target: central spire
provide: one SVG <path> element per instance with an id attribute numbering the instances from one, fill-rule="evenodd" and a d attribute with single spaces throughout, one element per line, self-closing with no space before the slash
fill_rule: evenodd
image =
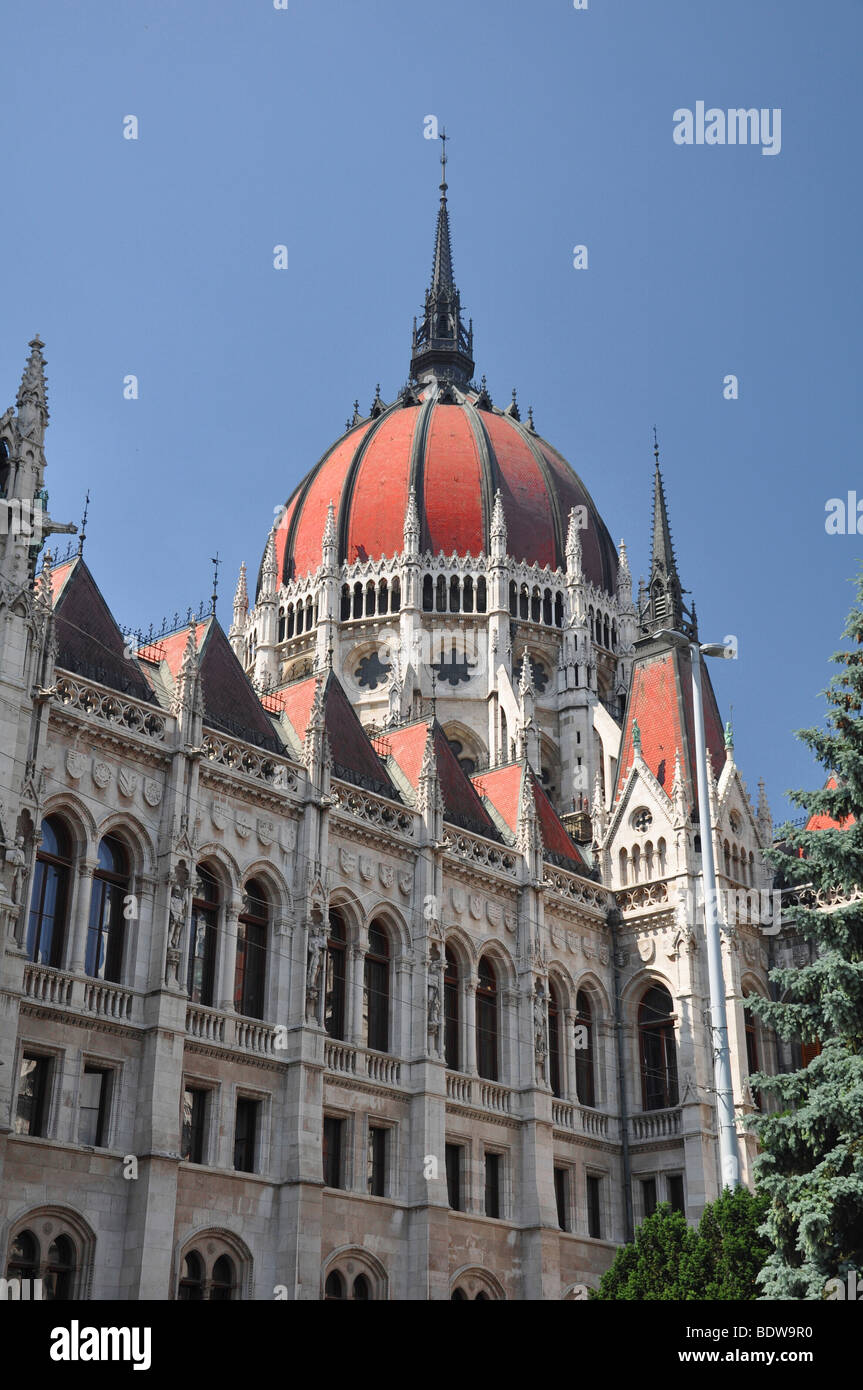
<path id="1" fill-rule="evenodd" d="M 654 428 L 654 451 L 655 469 L 651 569 L 647 589 L 647 605 L 639 615 L 643 632 L 652 632 L 662 628 L 670 628 L 684 632 L 688 636 L 697 637 L 694 613 L 687 608 L 683 600 L 684 591 L 679 578 L 671 534 L 663 480 L 660 468 L 659 449 Z"/>
<path id="2" fill-rule="evenodd" d="M 440 201 L 437 220 L 431 286 L 426 292 L 423 318 L 419 326 L 414 319 L 411 365 L 411 379 L 416 382 L 447 381 L 464 388 L 468 386 L 474 371 L 472 331 L 472 321 L 465 330 L 461 313 L 460 296 L 454 281 L 447 195 L 446 164 L 446 132 L 442 129 L 440 137 L 442 147 L 441 164 Z"/>

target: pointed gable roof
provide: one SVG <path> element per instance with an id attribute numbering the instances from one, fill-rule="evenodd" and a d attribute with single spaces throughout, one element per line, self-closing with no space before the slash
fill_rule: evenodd
<path id="1" fill-rule="evenodd" d="M 567 832 L 552 804 L 528 765 L 523 763 L 515 763 L 474 775 L 472 781 L 477 790 L 491 806 L 512 834 L 516 836 L 524 778 L 529 779 L 538 822 L 542 837 L 544 858 L 572 871 L 587 874 L 590 870 L 578 848 Z"/>
<path id="2" fill-rule="evenodd" d="M 50 579 L 58 645 L 57 665 L 65 670 L 135 698 L 153 702 L 153 693 L 137 661 L 127 655 L 127 643 L 88 567 L 80 556 L 51 570 Z"/>
<path id="3" fill-rule="evenodd" d="M 828 829 L 844 830 L 855 824 L 855 817 L 849 814 L 841 822 L 823 812 L 815 812 L 810 815 L 805 826 L 806 831 L 818 831 Z M 839 784 L 835 774 L 831 773 L 824 785 L 823 791 L 833 791 L 838 790 Z"/>
<path id="4" fill-rule="evenodd" d="M 333 761 L 333 774 L 337 777 L 393 800 L 400 800 L 397 790 L 337 677 L 331 670 L 324 677 L 323 699 L 325 728 Z M 287 722 L 290 739 L 298 752 L 302 749 L 314 701 L 317 676 L 312 675 L 266 697 L 270 709 L 279 710 Z"/>
<path id="5" fill-rule="evenodd" d="M 204 708 L 204 722 L 206 726 L 275 752 L 282 751 L 282 744 L 269 718 L 217 620 L 211 617 L 193 624 L 198 653 Z M 184 627 L 139 650 L 139 657 L 153 678 L 152 667 L 158 667 L 162 676 L 168 676 L 175 687 L 187 646 L 190 626 Z M 158 681 L 153 679 L 154 688 L 158 688 Z"/>
<path id="6" fill-rule="evenodd" d="M 687 788 L 687 800 L 692 807 L 697 806 L 697 776 L 694 753 L 694 719 L 690 657 L 687 649 L 665 647 L 638 655 L 633 665 L 624 723 L 615 799 L 621 794 L 635 756 L 633 725 L 637 722 L 640 735 L 642 757 L 663 790 L 670 798 L 674 771 L 675 752 L 679 750 L 683 777 Z M 714 774 L 721 770 L 725 757 L 725 749 L 721 719 L 706 664 L 702 657 L 702 680 L 706 744 L 711 756 Z"/>
<path id="7" fill-rule="evenodd" d="M 444 803 L 444 821 L 491 839 L 501 840 L 500 833 L 482 802 L 470 779 L 464 772 L 450 746 L 443 729 L 437 721 L 422 720 L 403 728 L 387 731 L 384 741 L 389 755 L 412 788 L 416 793 L 430 726 L 432 730 L 433 743 L 438 776 Z"/>

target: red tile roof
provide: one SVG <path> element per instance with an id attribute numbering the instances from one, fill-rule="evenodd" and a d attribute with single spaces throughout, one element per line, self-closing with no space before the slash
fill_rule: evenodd
<path id="1" fill-rule="evenodd" d="M 439 781 L 444 804 L 444 818 L 451 823 L 493 839 L 500 840 L 500 834 L 470 780 L 464 772 L 450 747 L 443 729 L 435 722 L 433 726 L 434 749 Z M 422 721 L 404 728 L 387 731 L 386 742 L 394 761 L 413 788 L 417 788 L 427 739 L 430 721 Z"/>
<path id="2" fill-rule="evenodd" d="M 478 791 L 493 807 L 512 833 L 516 834 L 522 794 L 523 779 L 526 774 L 530 781 L 545 854 L 556 861 L 562 861 L 575 872 L 585 873 L 588 867 L 583 857 L 563 825 L 550 801 L 531 770 L 519 762 L 505 767 L 474 775 L 473 782 Z"/>

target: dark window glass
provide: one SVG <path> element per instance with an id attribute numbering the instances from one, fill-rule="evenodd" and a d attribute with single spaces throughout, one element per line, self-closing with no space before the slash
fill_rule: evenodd
<path id="1" fill-rule="evenodd" d="M 453 1291 L 451 1297 L 451 1301 L 468 1301 L 466 1293 L 462 1289 L 458 1288 Z"/>
<path id="2" fill-rule="evenodd" d="M 457 962 L 450 948 L 446 948 L 446 955 L 444 981 L 444 1036 L 446 1065 L 453 1070 L 459 1070 L 460 1058 L 459 1036 L 460 1030 L 459 974 Z"/>
<path id="3" fill-rule="evenodd" d="M 34 1280 L 38 1277 L 40 1257 L 38 1242 L 32 1232 L 25 1230 L 18 1233 L 10 1242 L 9 1257 L 6 1274 L 6 1279 L 19 1279 Z"/>
<path id="4" fill-rule="evenodd" d="M 334 1271 L 327 1278 L 325 1285 L 324 1298 L 328 1301 L 345 1301 L 345 1286 L 343 1278 L 340 1273 Z"/>
<path id="5" fill-rule="evenodd" d="M 93 977 L 119 983 L 121 978 L 125 932 L 124 902 L 128 892 L 128 870 L 126 853 L 120 841 L 111 836 L 106 836 L 99 845 L 97 868 L 94 872 L 85 959 L 85 973 Z"/>
<path id="6" fill-rule="evenodd" d="M 49 1058 L 25 1053 L 21 1057 L 15 1124 L 15 1134 L 39 1136 L 46 1133 L 50 1071 L 51 1063 Z"/>
<path id="7" fill-rule="evenodd" d="M 201 1165 L 204 1159 L 205 1124 L 207 1093 L 204 1089 L 184 1088 L 181 1151 L 181 1159 Z"/>
<path id="8" fill-rule="evenodd" d="M 70 1238 L 61 1234 L 49 1247 L 46 1267 L 43 1274 L 43 1296 L 46 1301 L 68 1301 L 72 1296 L 74 1278 L 76 1265 L 75 1248 Z"/>
<path id="9" fill-rule="evenodd" d="M 576 1029 L 585 1031 L 576 1031 L 576 1091 L 579 1102 L 583 1105 L 590 1107 L 594 1106 L 595 1098 L 593 1044 L 593 1025 L 590 998 L 586 991 L 579 991 L 576 997 Z M 581 1041 L 586 1046 L 578 1046 Z"/>
<path id="10" fill-rule="evenodd" d="M 386 1196 L 386 1166 L 388 1133 L 386 1127 L 369 1126 L 368 1137 L 367 1172 L 368 1191 L 372 1196 Z"/>
<path id="11" fill-rule="evenodd" d="M 234 1266 L 230 1258 L 222 1254 L 214 1263 L 210 1285 L 210 1301 L 228 1301 L 232 1299 L 235 1285 Z"/>
<path id="12" fill-rule="evenodd" d="M 655 1212 L 657 1204 L 657 1199 L 656 1182 L 655 1178 L 641 1179 L 642 1198 L 645 1217 L 649 1217 Z"/>
<path id="13" fill-rule="evenodd" d="M 480 1077 L 498 1081 L 499 1072 L 498 1049 L 498 1022 L 497 983 L 493 966 L 486 956 L 479 962 L 476 1001 L 477 1064 Z"/>
<path id="14" fill-rule="evenodd" d="M 476 596 L 476 606 L 477 612 L 482 613 L 486 612 L 487 592 L 486 580 L 484 576 L 480 576 L 477 581 Z"/>
<path id="15" fill-rule="evenodd" d="M 256 1133 L 259 1105 L 257 1101 L 244 1097 L 237 1099 L 234 1151 L 234 1168 L 240 1171 L 253 1172 L 255 1168 L 256 1152 Z"/>
<path id="16" fill-rule="evenodd" d="M 267 902 L 261 884 L 252 880 L 245 888 L 244 910 L 238 917 L 234 999 L 235 1010 L 243 1016 L 261 1019 L 264 1014 L 268 921 Z"/>
<path id="17" fill-rule="evenodd" d="M 462 1146 L 453 1144 L 445 1144 L 445 1160 L 448 1202 L 451 1210 L 463 1211 L 461 1168 Z"/>
<path id="18" fill-rule="evenodd" d="M 344 1188 L 343 1152 L 344 1120 L 325 1115 L 323 1125 L 323 1137 L 322 1152 L 324 1185 L 333 1188 Z"/>
<path id="19" fill-rule="evenodd" d="M 501 1213 L 501 1154 L 486 1152 L 485 1157 L 485 1214 L 490 1217 L 499 1218 Z"/>
<path id="20" fill-rule="evenodd" d="M 352 1299 L 359 1301 L 367 1301 L 371 1299 L 370 1287 L 368 1281 L 364 1275 L 360 1274 L 354 1280 L 352 1292 Z"/>
<path id="21" fill-rule="evenodd" d="M 588 1220 L 588 1234 L 594 1238 L 601 1238 L 601 1178 L 589 1174 L 586 1179 L 587 1214 Z"/>
<path id="22" fill-rule="evenodd" d="M 218 886 L 213 877 L 204 870 L 199 869 L 196 891 L 199 895 L 193 899 L 192 906 L 187 985 L 190 1001 L 207 1006 L 213 1006 L 214 977 L 219 899 Z"/>
<path id="23" fill-rule="evenodd" d="M 639 1007 L 639 1019 L 643 1104 L 645 1110 L 668 1108 L 678 1104 L 677 1066 L 671 996 L 663 986 L 654 986 L 646 992 Z"/>
<path id="24" fill-rule="evenodd" d="M 550 1080 L 552 1092 L 556 1097 L 562 1097 L 562 1073 L 560 1012 L 557 991 L 551 984 L 549 988 L 548 1008 Z"/>
<path id="25" fill-rule="evenodd" d="M 554 1167 L 554 1184 L 558 1224 L 561 1230 L 569 1230 L 568 1210 L 569 1206 L 569 1175 L 567 1169 Z"/>
<path id="26" fill-rule="evenodd" d="M 748 1070 L 750 1076 L 761 1070 L 759 1055 L 756 1018 L 750 1009 L 744 1007 L 746 1045 Z M 762 1105 L 761 1094 L 755 1087 L 751 1087 L 753 1101 L 757 1109 L 761 1111 Z"/>
<path id="27" fill-rule="evenodd" d="M 327 950 L 327 965 L 324 1022 L 325 1029 L 328 1035 L 336 1039 L 345 1039 L 346 971 L 346 931 L 344 923 L 339 914 L 331 913 L 329 918 L 330 926 Z"/>
<path id="28" fill-rule="evenodd" d="M 30 960 L 58 968 L 62 962 L 69 896 L 70 868 L 70 839 L 63 824 L 57 817 L 48 817 L 42 823 L 41 831 L 42 841 L 36 857 L 26 948 Z"/>
<path id="29" fill-rule="evenodd" d="M 101 1147 L 105 1143 L 107 1127 L 107 1116 L 110 1092 L 111 1074 L 109 1070 L 86 1065 L 83 1072 L 80 1099 L 78 1142 L 85 1146 Z"/>
<path id="30" fill-rule="evenodd" d="M 423 594 L 422 603 L 423 611 L 432 612 L 434 604 L 434 593 L 432 576 L 427 574 L 423 580 Z"/>
<path id="31" fill-rule="evenodd" d="M 200 1256 L 194 1251 L 190 1251 L 184 1257 L 178 1295 L 179 1301 L 203 1301 L 204 1295 L 204 1267 Z"/>
<path id="32" fill-rule="evenodd" d="M 386 934 L 373 924 L 369 929 L 369 947 L 365 957 L 364 970 L 364 1017 L 366 1044 L 370 1049 L 387 1052 L 389 1045 L 389 946 Z"/>
<path id="33" fill-rule="evenodd" d="M 685 1215 L 684 1183 L 682 1175 L 670 1175 L 667 1180 L 668 1184 L 668 1200 L 673 1210 Z"/>

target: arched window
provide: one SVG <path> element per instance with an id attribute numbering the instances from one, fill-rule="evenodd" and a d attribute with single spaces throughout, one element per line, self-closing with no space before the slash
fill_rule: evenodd
<path id="1" fill-rule="evenodd" d="M 518 616 L 518 595 L 516 583 L 510 580 L 509 589 L 509 607 L 510 615 L 514 617 Z M 455 1293 L 461 1293 L 458 1289 Z M 455 1294 L 452 1296 L 455 1298 Z"/>
<path id="2" fill-rule="evenodd" d="M 519 615 L 521 619 L 527 620 L 529 616 L 529 592 L 527 586 L 523 584 L 521 587 L 519 597 Z"/>
<path id="3" fill-rule="evenodd" d="M 433 611 L 434 603 L 434 592 L 433 579 L 430 574 L 426 574 L 423 579 L 423 596 L 422 603 L 423 611 L 429 612 Z"/>
<path id="4" fill-rule="evenodd" d="M 90 976 L 114 982 L 120 982 L 122 969 L 125 931 L 124 901 L 129 892 L 127 855 L 123 844 L 115 837 L 108 835 L 101 840 L 98 852 L 98 866 L 94 872 L 85 961 L 85 973 Z"/>
<path id="5" fill-rule="evenodd" d="M 287 626 L 286 633 L 287 639 L 291 639 L 295 634 L 295 612 L 293 604 L 289 604 L 287 612 Z"/>
<path id="6" fill-rule="evenodd" d="M 451 1301 L 468 1301 L 466 1293 L 460 1288 L 456 1288 L 451 1295 Z"/>
<path id="7" fill-rule="evenodd" d="M 71 873 L 71 840 L 67 829 L 59 817 L 49 816 L 41 823 L 41 846 L 37 853 L 27 939 L 27 953 L 30 960 L 57 968 L 62 962 L 69 901 L 69 889 Z"/>
<path id="8" fill-rule="evenodd" d="M 241 1015 L 261 1019 L 264 1015 L 268 925 L 268 908 L 266 895 L 261 884 L 255 879 L 246 884 L 243 907 L 238 919 L 234 995 L 234 1009 Z"/>
<path id="9" fill-rule="evenodd" d="M 354 584 L 353 607 L 353 615 L 354 619 L 360 619 L 363 615 L 363 591 L 362 584 L 358 582 Z"/>
<path id="10" fill-rule="evenodd" d="M 654 850 L 652 842 L 648 840 L 645 845 L 645 874 L 647 879 L 650 880 L 654 877 Z"/>
<path id="11" fill-rule="evenodd" d="M 622 848 L 619 855 L 620 871 L 620 877 L 621 885 L 625 887 L 628 881 L 628 857 L 626 848 Z"/>
<path id="12" fill-rule="evenodd" d="M 473 612 L 474 606 L 473 578 L 469 575 L 464 578 L 463 593 L 463 608 L 465 612 Z"/>
<path id="13" fill-rule="evenodd" d="M 638 1012 L 643 1107 L 645 1111 L 668 1108 L 678 1105 L 677 1065 L 672 1000 L 667 989 L 661 985 L 654 985 L 647 990 L 641 1001 Z"/>
<path id="14" fill-rule="evenodd" d="M 6 1279 L 34 1281 L 39 1275 L 40 1252 L 38 1243 L 32 1232 L 25 1230 L 18 1233 L 10 1243 Z"/>
<path id="15" fill-rule="evenodd" d="M 450 580 L 449 593 L 449 608 L 451 612 L 460 612 L 460 582 L 458 576 L 452 576 Z"/>
<path id="16" fill-rule="evenodd" d="M 358 1301 L 368 1301 L 371 1297 L 370 1287 L 367 1279 L 365 1275 L 359 1273 L 354 1280 L 352 1291 L 352 1299 Z"/>
<path id="17" fill-rule="evenodd" d="M 557 591 L 555 598 L 555 626 L 559 627 L 563 627 L 563 598 L 561 592 Z"/>
<path id="18" fill-rule="evenodd" d="M 49 1247 L 46 1264 L 43 1273 L 43 1296 L 48 1301 L 68 1301 L 72 1296 L 74 1277 L 76 1269 L 75 1246 L 67 1235 L 58 1235 Z"/>
<path id="19" fill-rule="evenodd" d="M 667 848 L 664 838 L 660 838 L 657 845 L 658 857 L 658 868 L 659 876 L 664 877 L 666 870 L 666 854 Z"/>
<path id="20" fill-rule="evenodd" d="M 345 1283 L 341 1274 L 337 1271 L 333 1271 L 327 1277 L 324 1290 L 324 1297 L 325 1301 L 345 1301 L 346 1296 L 345 1291 Z"/>
<path id="21" fill-rule="evenodd" d="M 447 590 L 446 580 L 443 575 L 439 575 L 437 580 L 436 589 L 436 612 L 446 612 Z"/>
<path id="22" fill-rule="evenodd" d="M 366 586 L 365 611 L 365 616 L 374 616 L 376 609 L 376 597 L 374 581 L 369 581 Z"/>
<path id="23" fill-rule="evenodd" d="M 603 632 L 604 646 L 608 649 L 610 645 L 609 636 L 609 624 L 607 615 L 606 614 L 603 624 Z"/>
<path id="24" fill-rule="evenodd" d="M 325 1030 L 330 1037 L 343 1040 L 345 1036 L 346 972 L 346 953 L 347 939 L 344 921 L 338 912 L 332 911 L 329 916 L 329 932 L 327 948 L 327 966 L 324 1017 Z"/>
<path id="25" fill-rule="evenodd" d="M 590 997 L 587 991 L 579 990 L 576 996 L 575 1044 L 576 1092 L 579 1103 L 587 1107 L 593 1107 L 595 1103 L 595 1075 L 593 1019 Z"/>
<path id="26" fill-rule="evenodd" d="M 297 603 L 296 610 L 296 634 L 301 635 L 304 629 L 304 616 L 305 612 L 302 600 Z"/>
<path id="27" fill-rule="evenodd" d="M 459 1071 L 460 1057 L 460 1007 L 458 963 L 450 947 L 446 947 L 445 957 L 444 992 L 444 1040 L 446 1065 L 452 1070 Z"/>
<path id="28" fill-rule="evenodd" d="M 758 1020 L 750 1008 L 744 1006 L 745 1029 L 747 1062 L 747 1068 L 749 1077 L 763 1069 L 760 1061 L 758 1039 Z M 758 1110 L 762 1110 L 762 1101 L 761 1094 L 755 1087 L 751 1087 L 753 1102 Z M 750 998 L 751 992 L 747 991 L 743 1000 Z"/>
<path id="29" fill-rule="evenodd" d="M 220 897 L 217 880 L 203 867 L 199 866 L 192 907 L 187 986 L 190 1002 L 213 1006 L 216 943 Z"/>
<path id="30" fill-rule="evenodd" d="M 364 963 L 364 1031 L 367 1048 L 386 1052 L 389 1048 L 389 943 L 385 933 L 376 923 L 369 927 L 369 944 Z"/>
<path id="31" fill-rule="evenodd" d="M 397 613 L 400 609 L 400 582 L 398 577 L 394 577 L 392 581 L 390 596 L 390 612 Z"/>
<path id="32" fill-rule="evenodd" d="M 562 1086 L 561 1015 L 558 992 L 555 984 L 549 980 L 548 1011 L 549 1053 L 549 1078 L 553 1095 L 560 1098 L 563 1094 Z"/>
<path id="33" fill-rule="evenodd" d="M 538 587 L 534 587 L 531 597 L 531 621 L 539 623 L 541 619 L 541 595 Z"/>
<path id="34" fill-rule="evenodd" d="M 545 588 L 543 596 L 543 613 L 542 620 L 545 625 L 550 626 L 552 623 L 552 602 L 551 591 Z"/>
<path id="35" fill-rule="evenodd" d="M 378 613 L 385 616 L 389 610 L 389 594 L 388 583 L 386 579 L 382 579 L 379 584 L 378 589 Z"/>
<path id="36" fill-rule="evenodd" d="M 351 615 L 351 595 L 349 586 L 345 584 L 341 590 L 341 608 L 340 613 L 341 621 L 345 621 L 349 619 Z"/>
<path id="37" fill-rule="evenodd" d="M 639 880 L 641 864 L 640 848 L 636 844 L 632 850 L 631 858 L 632 866 L 632 877 L 633 883 L 637 883 Z"/>
<path id="38" fill-rule="evenodd" d="M 186 1254 L 182 1263 L 182 1272 L 178 1292 L 178 1300 L 183 1301 L 204 1301 L 204 1267 L 200 1255 L 194 1250 Z"/>
<path id="39" fill-rule="evenodd" d="M 223 1254 L 214 1262 L 210 1285 L 210 1301 L 229 1301 L 233 1298 L 236 1282 L 233 1262 L 228 1256 Z"/>
<path id="40" fill-rule="evenodd" d="M 484 576 L 480 576 L 477 581 L 476 592 L 476 609 L 478 613 L 482 613 L 486 612 L 487 596 L 487 591 L 486 580 Z"/>
<path id="41" fill-rule="evenodd" d="M 483 1078 L 495 1081 L 499 1078 L 498 997 L 496 972 L 490 959 L 486 955 L 479 963 L 476 996 L 476 1033 L 478 1074 Z"/>
<path id="42" fill-rule="evenodd" d="M 279 609 L 278 625 L 278 641 L 282 643 L 285 639 L 286 631 L 286 617 L 284 608 L 283 607 Z"/>

